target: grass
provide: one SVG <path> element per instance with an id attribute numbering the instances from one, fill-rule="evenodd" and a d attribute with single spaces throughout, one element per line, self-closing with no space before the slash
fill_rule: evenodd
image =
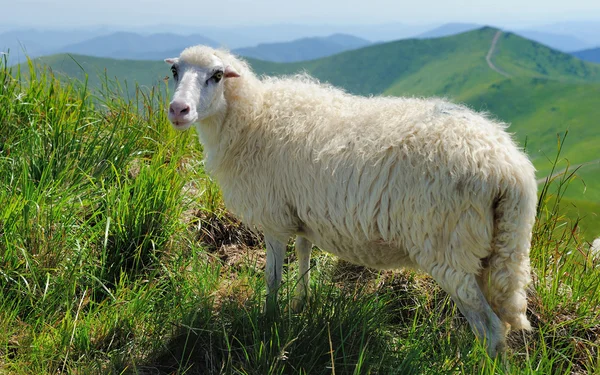
<path id="1" fill-rule="evenodd" d="M 260 237 L 251 233 L 225 211 L 216 184 L 203 172 L 201 150 L 192 132 L 175 133 L 167 123 L 164 105 L 168 87 L 137 91 L 125 101 L 117 83 L 105 81 L 102 94 L 92 97 L 84 82 L 63 84 L 49 72 L 41 69 L 20 76 L 4 65 L 0 66 L 0 342 L 0 373 L 15 374 L 440 374 L 479 374 L 600 373 L 599 312 L 600 260 L 593 257 L 572 221 L 563 214 L 564 189 L 571 181 L 563 175 L 552 178 L 542 191 L 532 253 L 534 276 L 528 314 L 536 330 L 531 334 L 512 333 L 509 350 L 500 360 L 489 359 L 453 303 L 426 275 L 409 272 L 378 272 L 342 263 L 316 249 L 312 263 L 311 299 L 303 313 L 293 314 L 287 309 L 297 274 L 293 252 L 288 254 L 278 316 L 269 319 L 261 313 L 265 287 L 263 277 L 264 257 Z"/>

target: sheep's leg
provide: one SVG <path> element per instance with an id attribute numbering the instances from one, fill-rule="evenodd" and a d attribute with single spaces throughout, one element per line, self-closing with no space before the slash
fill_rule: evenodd
<path id="1" fill-rule="evenodd" d="M 308 298 L 309 294 L 310 268 L 310 262 L 312 243 L 302 236 L 297 236 L 295 246 L 295 250 L 298 258 L 299 268 L 298 272 L 299 274 L 299 280 L 295 290 L 295 294 L 291 304 L 292 311 L 297 312 L 301 311 Z"/>
<path id="2" fill-rule="evenodd" d="M 286 243 L 280 241 L 274 237 L 265 233 L 265 239 L 267 252 L 266 257 L 266 266 L 265 271 L 267 295 L 265 311 L 268 315 L 273 315 L 278 311 L 277 300 L 278 290 L 281 284 L 283 268 L 283 262 L 285 257 L 286 247 Z"/>
<path id="3" fill-rule="evenodd" d="M 447 265 L 438 265 L 434 267 L 429 267 L 429 273 L 452 298 L 463 315 L 465 316 L 478 339 L 486 344 L 488 353 L 491 357 L 495 357 L 504 346 L 506 333 L 506 327 L 494 312 L 486 299 L 477 282 L 476 275 L 456 270 Z"/>

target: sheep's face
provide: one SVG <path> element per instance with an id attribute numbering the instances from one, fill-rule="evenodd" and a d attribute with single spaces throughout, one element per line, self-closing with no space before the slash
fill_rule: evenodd
<path id="1" fill-rule="evenodd" d="M 195 123 L 211 117 L 225 108 L 226 104 L 224 96 L 224 80 L 233 77 L 239 77 L 238 73 L 229 66 L 225 65 L 216 55 L 211 55 L 202 59 L 186 58 L 183 53 L 181 58 L 166 59 L 165 62 L 171 65 L 171 70 L 176 87 L 169 108 L 168 118 L 174 127 L 179 130 L 185 130 Z"/>

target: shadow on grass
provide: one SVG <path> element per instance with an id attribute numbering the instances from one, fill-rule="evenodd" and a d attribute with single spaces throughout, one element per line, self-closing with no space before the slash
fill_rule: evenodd
<path id="1" fill-rule="evenodd" d="M 377 286 L 377 277 L 358 282 L 341 280 L 334 276 L 333 280 L 316 283 L 308 305 L 301 314 L 292 314 L 287 308 L 287 292 L 283 291 L 280 316 L 269 318 L 261 313 L 262 300 L 257 292 L 244 306 L 233 298 L 216 308 L 208 306 L 191 314 L 178 325 L 162 348 L 146 357 L 145 363 L 131 369 L 130 373 L 147 374 L 385 374 L 419 374 L 431 372 L 438 373 L 451 373 L 460 359 L 465 359 L 473 349 L 472 335 L 466 323 L 459 316 L 445 294 L 436 290 L 419 302 L 415 300 L 415 288 L 407 285 L 407 273 L 396 277 L 396 281 Z M 431 315 L 430 308 L 438 311 Z M 425 306 L 419 303 L 428 300 Z"/>
<path id="2" fill-rule="evenodd" d="M 302 373 L 309 374 L 330 374 L 334 367 L 337 374 L 362 373 L 361 369 L 379 367 L 389 354 L 387 333 L 380 329 L 387 319 L 382 301 L 378 301 L 376 297 L 358 296 L 359 300 L 336 297 L 326 302 L 325 298 L 314 301 L 302 314 L 292 314 L 283 307 L 282 311 L 277 317 L 268 317 L 262 314 L 259 300 L 252 301 L 249 306 L 240 306 L 235 302 L 226 302 L 214 313 L 209 310 L 200 311 L 190 316 L 189 323 L 180 324 L 162 350 L 149 356 L 149 361 L 135 371 L 152 369 L 157 374 L 185 373 L 190 374 L 219 374 L 223 373 L 272 374 Z"/>

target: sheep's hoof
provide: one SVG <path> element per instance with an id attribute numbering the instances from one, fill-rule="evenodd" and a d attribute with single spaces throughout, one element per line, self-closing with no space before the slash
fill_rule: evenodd
<path id="1" fill-rule="evenodd" d="M 492 342 L 488 342 L 487 348 L 487 352 L 490 357 L 494 358 L 498 357 L 498 355 L 503 353 L 506 349 L 506 345 L 505 341 L 501 340 L 494 343 Z"/>

